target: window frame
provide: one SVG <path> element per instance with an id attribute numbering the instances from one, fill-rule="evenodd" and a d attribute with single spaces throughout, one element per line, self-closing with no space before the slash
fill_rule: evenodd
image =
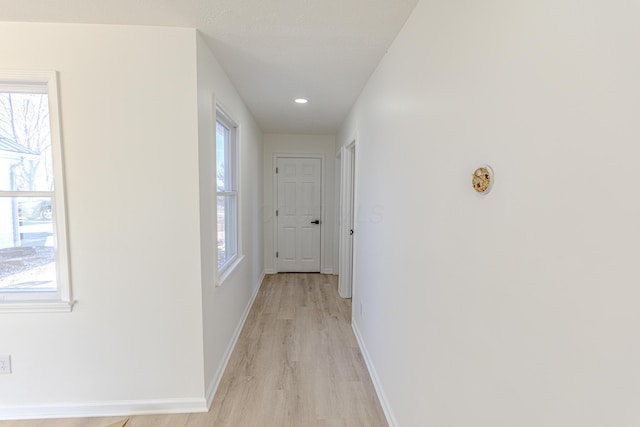
<path id="1" fill-rule="evenodd" d="M 216 104 L 216 111 L 214 125 L 215 144 L 214 157 L 215 204 L 216 242 L 216 267 L 217 275 L 216 286 L 221 286 L 226 279 L 240 262 L 244 258 L 241 251 L 240 226 L 239 164 L 239 129 L 236 123 L 224 110 L 220 105 Z M 232 219 L 233 226 L 230 234 L 228 231 L 228 221 L 227 212 L 225 212 L 225 239 L 231 234 L 235 251 L 233 255 L 226 260 L 224 264 L 218 266 L 219 258 L 219 252 L 217 243 L 218 223 L 218 197 L 228 197 L 234 200 Z M 217 183 L 217 125 L 219 124 L 226 128 L 229 132 L 229 138 L 227 146 L 230 152 L 225 154 L 229 169 L 228 176 L 230 180 L 230 189 L 227 191 L 219 191 Z M 225 246 L 229 245 L 225 240 Z"/>
<path id="2" fill-rule="evenodd" d="M 0 191 L 0 197 L 51 197 L 53 235 L 56 272 L 56 291 L 36 292 L 14 292 L 0 291 L 0 313 L 15 312 L 71 312 L 74 302 L 72 298 L 69 265 L 65 187 L 64 178 L 64 167 L 60 120 L 58 78 L 56 71 L 10 71 L 0 70 L 0 89 L 6 91 L 28 93 L 47 93 L 48 99 L 54 189 L 50 192 L 34 191 Z"/>

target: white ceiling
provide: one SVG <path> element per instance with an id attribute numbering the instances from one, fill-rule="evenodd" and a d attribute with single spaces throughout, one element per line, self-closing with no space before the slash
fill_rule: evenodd
<path id="1" fill-rule="evenodd" d="M 418 0 L 108 0 L 0 0 L 0 21 L 87 23 L 147 25 L 191 27 L 200 30 L 264 131 L 270 133 L 305 133 L 312 134 L 335 133 L 372 72 L 407 19 Z M 307 97 L 310 103 L 302 106 L 292 103 L 295 97 Z"/>

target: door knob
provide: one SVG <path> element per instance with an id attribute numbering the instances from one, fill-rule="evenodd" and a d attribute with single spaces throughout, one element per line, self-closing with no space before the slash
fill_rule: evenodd
<path id="1" fill-rule="evenodd" d="M 320 224 L 320 220 L 315 220 L 310 222 L 313 224 Z"/>

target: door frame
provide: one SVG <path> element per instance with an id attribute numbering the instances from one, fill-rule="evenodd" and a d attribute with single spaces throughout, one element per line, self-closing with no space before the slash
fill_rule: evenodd
<path id="1" fill-rule="evenodd" d="M 274 153 L 273 158 L 272 172 L 273 178 L 273 215 L 274 220 L 273 235 L 273 259 L 274 273 L 278 273 L 278 261 L 276 254 L 278 251 L 278 219 L 275 214 L 278 204 L 278 178 L 276 170 L 278 159 L 283 158 L 300 158 L 319 159 L 321 164 L 320 191 L 320 246 L 320 273 L 324 273 L 325 265 L 324 253 L 325 243 L 325 188 L 326 175 L 325 170 L 325 157 L 323 154 L 305 153 Z"/>
<path id="2" fill-rule="evenodd" d="M 339 275 L 340 255 L 341 217 L 341 179 L 342 169 L 341 162 L 342 148 L 339 148 L 336 152 L 334 170 L 335 170 L 334 185 L 334 215 L 333 256 L 333 269 L 332 274 Z"/>
<path id="3" fill-rule="evenodd" d="M 356 214 L 357 182 L 356 178 L 357 158 L 356 144 L 357 140 L 357 136 L 352 139 L 350 143 L 342 147 L 340 154 L 341 167 L 339 219 L 340 223 L 338 282 L 338 289 L 339 293 L 342 298 L 352 298 L 354 292 L 355 274 L 355 250 L 357 229 L 356 231 Z M 354 234 L 350 234 L 350 230 L 354 230 Z"/>

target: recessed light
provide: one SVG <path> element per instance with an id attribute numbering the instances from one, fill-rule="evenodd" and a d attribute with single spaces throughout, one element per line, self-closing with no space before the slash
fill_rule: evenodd
<path id="1" fill-rule="evenodd" d="M 308 103 L 308 100 L 304 98 L 298 98 L 294 100 L 295 103 L 300 104 L 304 104 Z"/>

